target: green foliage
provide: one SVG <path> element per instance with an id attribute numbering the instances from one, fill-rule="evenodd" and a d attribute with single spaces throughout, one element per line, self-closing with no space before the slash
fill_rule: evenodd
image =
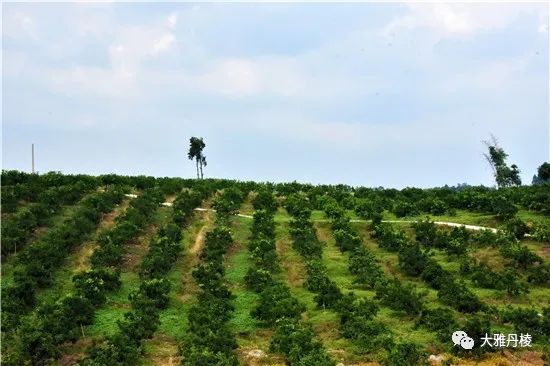
<path id="1" fill-rule="evenodd" d="M 371 289 L 375 287 L 376 283 L 383 277 L 383 271 L 374 254 L 364 246 L 360 246 L 350 253 L 349 260 L 349 270 L 355 277 L 354 282 L 364 285 Z"/>
<path id="2" fill-rule="evenodd" d="M 520 219 L 516 217 L 509 219 L 505 222 L 505 230 L 507 231 L 512 235 L 519 240 L 520 239 L 522 239 L 525 235 L 529 233 L 529 228 L 525 222 Z"/>
<path id="3" fill-rule="evenodd" d="M 488 154 L 484 154 L 486 158 L 491 165 L 493 169 L 496 182 L 499 187 L 517 186 L 521 185 L 521 179 L 519 175 L 520 172 L 517 166 L 513 163 L 509 168 L 506 164 L 506 160 L 508 156 L 502 148 L 498 146 L 497 140 L 493 137 L 492 142 L 484 141 L 488 149 Z"/>
<path id="4" fill-rule="evenodd" d="M 283 354 L 287 363 L 292 366 L 296 365 L 305 366 L 313 365 L 320 366 L 334 366 L 336 363 L 327 353 L 320 342 L 315 340 L 315 335 L 310 327 L 298 322 L 291 320 L 280 320 L 275 333 L 271 341 L 270 351 Z"/>
<path id="5" fill-rule="evenodd" d="M 541 342 L 550 338 L 550 308 L 548 307 L 544 308 L 542 312 L 532 308 L 511 307 L 509 304 L 507 307 L 501 310 L 500 314 L 501 321 L 505 323 L 511 323 L 514 327 L 517 334 L 529 334 L 533 336 L 533 338 Z"/>
<path id="6" fill-rule="evenodd" d="M 420 346 L 414 343 L 406 342 L 404 343 L 399 343 L 390 348 L 390 353 L 388 359 L 388 365 L 393 366 L 413 366 L 428 365 L 427 358 L 427 354 L 425 351 L 421 351 Z"/>
<path id="7" fill-rule="evenodd" d="M 444 339 L 448 338 L 451 334 L 459 328 L 458 322 L 453 311 L 447 308 L 438 307 L 436 308 L 423 310 L 419 319 L 416 324 L 425 328 L 431 331 L 436 332 L 439 338 Z"/>
<path id="8" fill-rule="evenodd" d="M 535 223 L 534 229 L 532 234 L 534 239 L 538 241 L 546 243 L 550 243 L 550 222 L 540 222 L 536 224 Z"/>
<path id="9" fill-rule="evenodd" d="M 546 285 L 550 283 L 550 263 L 546 263 L 536 266 L 532 266 L 534 267 L 529 268 L 527 274 L 528 274 L 527 281 L 530 283 L 538 285 Z"/>
<path id="10" fill-rule="evenodd" d="M 393 209 L 393 213 L 399 218 L 401 218 L 409 216 L 414 216 L 420 214 L 420 211 L 418 207 L 414 204 L 409 202 L 404 201 L 400 201 L 396 203 L 395 202 Z"/>
<path id="11" fill-rule="evenodd" d="M 288 287 L 285 284 L 277 283 L 266 288 L 260 293 L 260 297 L 257 307 L 251 312 L 252 316 L 270 325 L 274 325 L 279 319 L 299 319 L 302 312 L 305 311 L 305 306 L 292 296 Z"/>
<path id="12" fill-rule="evenodd" d="M 251 290 L 255 292 L 261 292 L 265 288 L 273 285 L 274 281 L 270 272 L 266 270 L 257 268 L 249 268 L 244 278 L 246 286 Z"/>
<path id="13" fill-rule="evenodd" d="M 428 257 L 426 253 L 421 250 L 419 244 L 412 244 L 410 245 L 402 246 L 399 251 L 398 257 L 399 265 L 400 269 L 406 274 L 410 276 L 420 276 L 426 266 L 428 261 Z"/>
<path id="14" fill-rule="evenodd" d="M 206 146 L 205 142 L 204 142 L 202 137 L 198 138 L 199 137 L 190 137 L 190 144 L 188 154 L 189 161 L 195 159 L 196 163 L 197 173 L 197 179 L 203 179 L 203 166 L 207 165 L 205 154 L 204 156 L 203 151 Z M 200 175 L 199 172 L 199 166 L 200 168 Z"/>
<path id="15" fill-rule="evenodd" d="M 477 296 L 472 292 L 468 288 L 463 282 L 453 280 L 445 283 L 445 285 L 440 288 L 438 292 L 438 297 L 441 302 L 454 308 L 461 312 L 468 313 L 473 313 L 483 309 L 483 305 Z"/>
<path id="16" fill-rule="evenodd" d="M 416 292 L 413 286 L 409 284 L 404 285 L 397 279 L 392 279 L 378 284 L 376 288 L 376 298 L 380 299 L 381 303 L 395 310 L 403 311 L 410 315 L 416 315 L 420 313 L 423 307 L 422 300 L 423 295 Z"/>
<path id="17" fill-rule="evenodd" d="M 408 240 L 405 234 L 402 230 L 391 225 L 387 223 L 382 223 L 374 226 L 374 231 L 373 235 L 377 240 L 380 247 L 389 251 L 397 252 L 400 248 L 408 243 Z"/>
<path id="18" fill-rule="evenodd" d="M 258 191 L 252 202 L 253 207 L 256 211 L 260 210 L 264 210 L 274 214 L 277 210 L 278 206 L 278 202 L 275 199 L 271 190 L 266 188 L 258 190 Z"/>

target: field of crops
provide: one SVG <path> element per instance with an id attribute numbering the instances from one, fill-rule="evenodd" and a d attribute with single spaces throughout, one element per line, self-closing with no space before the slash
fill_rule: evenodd
<path id="1" fill-rule="evenodd" d="M 548 185 L 499 189 L 475 187 L 394 190 L 343 186 L 317 186 L 297 183 L 277 184 L 205 179 L 67 175 L 52 173 L 39 175 L 5 170 L 2 175 L 2 364 L 9 365 L 298 365 L 302 366 L 357 365 L 542 365 L 550 363 L 550 192 Z M 475 343 L 472 348 L 453 343 L 453 332 L 464 331 Z M 445 223 L 476 225 L 478 230 Z"/>

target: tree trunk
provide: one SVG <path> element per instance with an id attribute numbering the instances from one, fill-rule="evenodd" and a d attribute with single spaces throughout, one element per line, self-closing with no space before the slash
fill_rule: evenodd
<path id="1" fill-rule="evenodd" d="M 200 171 L 201 179 L 203 179 L 203 165 L 202 160 L 201 158 L 200 165 Z"/>
<path id="2" fill-rule="evenodd" d="M 197 156 L 196 161 L 197 177 L 198 180 L 200 178 L 199 173 L 199 159 Z"/>

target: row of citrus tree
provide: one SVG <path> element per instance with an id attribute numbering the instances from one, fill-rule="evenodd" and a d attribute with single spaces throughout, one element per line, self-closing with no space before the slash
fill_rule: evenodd
<path id="1" fill-rule="evenodd" d="M 98 246 L 90 257 L 91 269 L 73 275 L 74 291 L 58 299 L 54 299 L 48 303 L 40 304 L 36 311 L 24 318 L 13 340 L 17 347 L 10 357 L 16 365 L 31 361 L 35 365 L 57 359 L 61 354 L 60 347 L 64 342 L 77 340 L 81 332 L 81 327 L 91 324 L 96 309 L 105 303 L 108 293 L 120 287 L 120 268 L 122 264 L 124 247 L 140 235 L 151 221 L 164 195 L 157 189 L 149 189 L 130 202 L 129 207 L 123 215 L 116 218 L 116 225 L 112 228 L 101 232 L 96 239 Z"/>
<path id="2" fill-rule="evenodd" d="M 462 324 L 451 309 L 444 307 L 424 304 L 421 294 L 415 293 L 411 286 L 408 290 L 397 282 L 389 286 L 385 282 L 382 269 L 374 256 L 364 246 L 354 248 L 360 241 L 351 227 L 349 219 L 335 201 L 330 200 L 326 207 L 326 213 L 331 219 L 336 240 L 341 249 L 350 251 L 350 271 L 356 274 L 358 282 L 367 284 L 369 288 L 374 288 L 382 302 L 398 310 L 403 310 L 417 318 L 417 324 L 434 332 L 441 338 L 445 339 L 456 329 L 461 328 L 478 339 L 486 333 L 490 334 L 493 322 L 513 324 L 517 331 L 539 336 L 540 341 L 544 342 L 545 338 L 541 336 L 549 329 L 550 323 L 548 319 L 549 309 L 544 309 L 543 316 L 535 309 L 510 308 L 501 309 L 485 305 L 466 285 L 463 281 L 457 279 L 455 275 L 442 268 L 427 250 L 422 250 L 420 246 L 443 248 L 447 251 L 458 246 L 469 246 L 493 240 L 499 242 L 512 240 L 510 236 L 495 235 L 490 232 L 470 233 L 463 228 L 437 229 L 433 223 L 426 221 L 413 224 L 416 235 L 416 242 L 409 240 L 404 232 L 391 225 L 374 222 L 374 235 L 380 247 L 388 251 L 397 252 L 399 269 L 407 276 L 419 277 L 438 292 L 438 298 L 443 304 L 465 313 L 477 313 L 469 316 Z M 515 275 L 511 279 L 504 281 L 507 290 L 512 294 L 519 285 Z M 479 354 L 482 350 L 477 346 L 473 353 Z M 463 257 L 465 253 L 461 250 L 459 256 Z M 452 352 L 461 352 L 455 347 Z"/>
<path id="3" fill-rule="evenodd" d="M 305 310 L 305 306 L 292 296 L 290 289 L 284 282 L 279 281 L 275 277 L 280 270 L 275 241 L 275 228 L 274 215 L 278 206 L 271 190 L 260 190 L 253 201 L 253 205 L 255 209 L 249 244 L 249 249 L 254 265 L 246 274 L 245 279 L 248 288 L 259 294 L 259 300 L 251 315 L 266 325 L 276 330 L 270 344 L 270 351 L 283 354 L 287 363 L 291 365 L 335 365 L 334 360 L 329 356 L 322 343 L 318 341 L 310 325 L 301 321 L 301 313 Z"/>
<path id="4" fill-rule="evenodd" d="M 11 216 L 2 221 L 2 244 L 1 248 L 2 260 L 11 255 L 21 251 L 32 237 L 35 229 L 41 226 L 48 226 L 52 221 L 53 216 L 61 210 L 64 205 L 69 205 L 78 201 L 83 195 L 98 187 L 93 183 L 80 182 L 72 184 L 49 188 L 38 193 L 36 199 L 31 203 L 21 208 Z M 2 211 L 6 213 L 5 197 L 2 195 Z"/>
<path id="5" fill-rule="evenodd" d="M 120 203 L 123 197 L 123 191 L 118 187 L 110 187 L 104 191 L 95 193 L 85 198 L 75 209 L 70 216 L 47 232 L 41 239 L 31 245 L 18 257 L 13 270 L 13 282 L 2 287 L 2 320 L 3 328 L 13 331 L 18 327 L 21 317 L 26 314 L 34 307 L 36 300 L 36 292 L 51 285 L 54 274 L 65 259 L 70 250 L 85 241 L 92 234 L 99 224 L 104 214 L 113 210 L 116 204 Z"/>
<path id="6" fill-rule="evenodd" d="M 141 282 L 139 288 L 129 295 L 129 299 L 132 309 L 125 314 L 123 319 L 117 322 L 118 330 L 114 335 L 107 337 L 106 341 L 96 345 L 89 350 L 86 358 L 82 361 L 82 365 L 135 365 L 139 363 L 142 341 L 152 337 L 160 324 L 160 312 L 168 306 L 169 300 L 170 283 L 166 277 L 175 262 L 181 254 L 183 237 L 182 228 L 186 226 L 194 211 L 207 196 L 210 192 L 200 191 L 186 191 L 179 194 L 173 204 L 168 222 L 158 230 L 157 235 L 151 240 L 148 252 L 139 267 L 139 274 Z"/>
<path id="7" fill-rule="evenodd" d="M 237 211 L 244 199 L 244 193 L 236 188 L 230 187 L 225 189 L 215 198 L 213 206 L 216 210 L 216 226 L 205 235 L 204 245 L 200 254 L 200 262 L 192 271 L 192 275 L 200 290 L 197 296 L 197 302 L 189 310 L 187 315 L 188 321 L 188 327 L 186 335 L 180 347 L 183 365 L 239 365 L 234 350 L 237 346 L 235 334 L 231 330 L 228 323 L 234 310 L 232 302 L 233 297 L 226 283 L 225 277 L 224 260 L 225 254 L 233 242 L 232 234 L 229 228 L 231 214 Z"/>

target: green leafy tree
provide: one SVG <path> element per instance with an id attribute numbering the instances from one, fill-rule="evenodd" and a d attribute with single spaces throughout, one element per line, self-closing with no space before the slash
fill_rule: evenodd
<path id="1" fill-rule="evenodd" d="M 513 164 L 509 167 L 506 162 L 508 155 L 498 144 L 498 142 L 494 136 L 492 136 L 491 141 L 484 141 L 484 142 L 488 149 L 488 153 L 484 154 L 485 157 L 494 171 L 493 172 L 498 188 L 502 187 L 517 186 L 521 185 L 521 179 L 519 175 L 520 171 L 517 165 Z"/>
<path id="2" fill-rule="evenodd" d="M 206 145 L 202 138 L 194 137 L 190 137 L 190 145 L 188 155 L 189 160 L 195 160 L 197 172 L 197 178 L 203 179 L 203 166 L 207 165 L 205 154 L 204 156 L 203 151 Z"/>
<path id="3" fill-rule="evenodd" d="M 537 173 L 539 173 L 535 175 L 534 174 L 532 183 L 533 185 L 550 184 L 550 163 L 546 162 L 545 162 L 538 168 Z"/>

